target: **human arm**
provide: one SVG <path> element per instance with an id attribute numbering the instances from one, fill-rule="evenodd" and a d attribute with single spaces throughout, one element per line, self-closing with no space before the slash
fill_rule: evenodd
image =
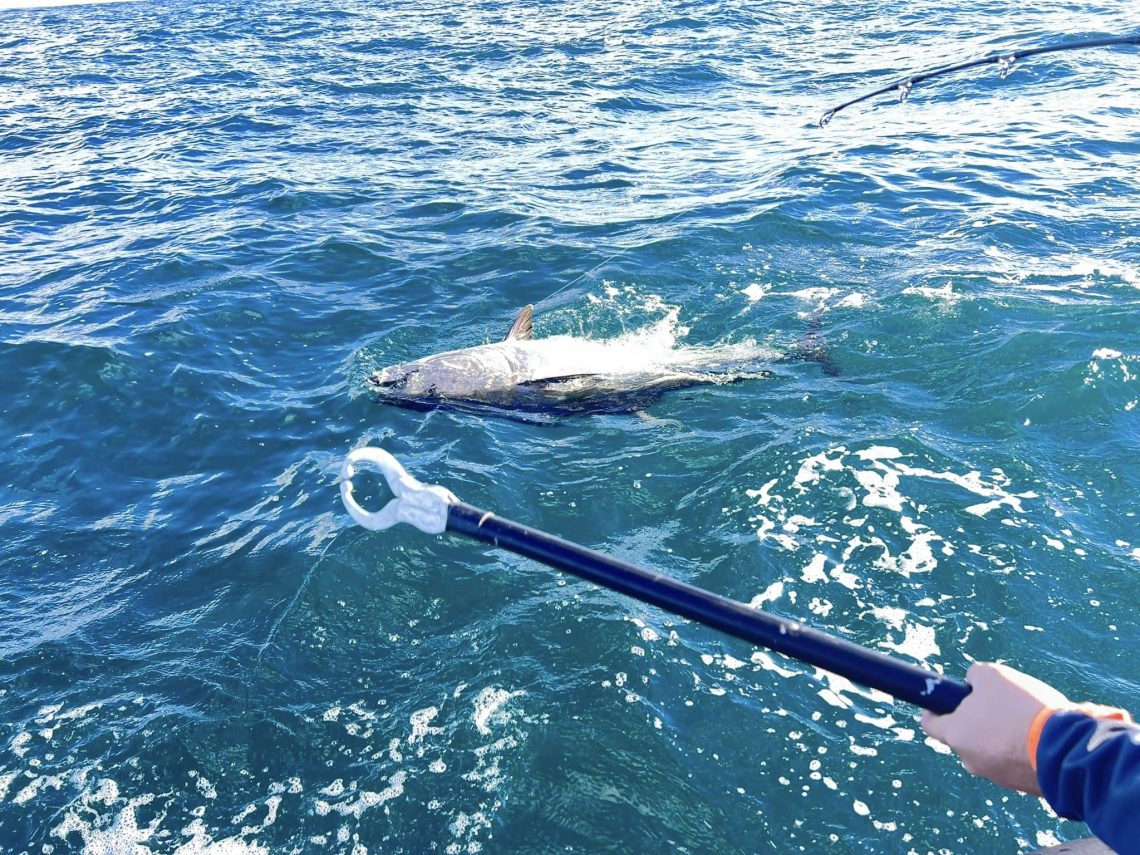
<path id="1" fill-rule="evenodd" d="M 1044 797 L 1062 817 L 1087 821 L 1092 831 L 1120 853 L 1140 853 L 1140 730 L 1123 711 L 1091 705 L 1076 705 L 1047 684 L 1006 666 L 980 662 L 971 667 L 966 678 L 973 689 L 954 713 L 942 716 L 924 713 L 922 726 L 929 735 L 946 743 L 959 754 L 966 769 L 1003 786 Z"/>
<path id="2" fill-rule="evenodd" d="M 1089 705 L 1053 711 L 1042 726 L 1038 744 L 1032 747 L 1042 795 L 1061 817 L 1085 821 L 1094 834 L 1122 855 L 1140 854 L 1140 727 L 1133 723 L 1123 711 Z"/>

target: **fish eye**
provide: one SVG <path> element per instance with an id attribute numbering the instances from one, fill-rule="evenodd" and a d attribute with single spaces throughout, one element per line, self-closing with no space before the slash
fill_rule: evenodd
<path id="1" fill-rule="evenodd" d="M 393 389 L 405 389 L 413 375 L 418 373 L 419 369 L 413 369 L 404 373 L 402 376 L 395 380 L 390 384 Z"/>

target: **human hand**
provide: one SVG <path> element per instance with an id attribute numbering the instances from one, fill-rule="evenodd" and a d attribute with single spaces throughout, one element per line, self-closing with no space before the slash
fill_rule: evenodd
<path id="1" fill-rule="evenodd" d="M 945 715 L 923 712 L 922 729 L 930 736 L 946 744 L 958 754 L 967 771 L 986 778 L 1001 786 L 1040 796 L 1036 773 L 1029 760 L 1026 746 L 1029 728 L 1041 709 L 1070 706 L 1069 701 L 1062 693 L 1033 677 L 1003 665 L 992 663 L 974 663 L 967 672 L 967 681 L 973 689 L 955 711 Z"/>

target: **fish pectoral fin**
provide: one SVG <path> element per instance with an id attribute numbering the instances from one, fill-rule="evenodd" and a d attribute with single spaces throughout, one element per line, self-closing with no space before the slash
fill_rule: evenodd
<path id="1" fill-rule="evenodd" d="M 520 310 L 513 323 L 506 337 L 505 341 L 509 341 L 514 340 L 518 341 L 531 340 L 533 335 L 533 305 L 527 305 Z"/>

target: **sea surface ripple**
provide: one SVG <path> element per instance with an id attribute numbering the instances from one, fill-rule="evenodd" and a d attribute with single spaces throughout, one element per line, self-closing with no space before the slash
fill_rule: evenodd
<path id="1" fill-rule="evenodd" d="M 823 129 L 819 115 L 843 100 L 930 66 L 1046 42 L 1140 31 L 1140 11 L 1132 0 L 1003 4 L 690 0 L 219 2 L 171 1 L 0 9 L 0 422 L 0 850 L 16 853 L 501 852 L 1020 852 L 1087 832 L 970 775 L 923 737 L 913 708 L 500 552 L 404 528 L 373 535 L 351 527 L 337 500 L 337 467 L 352 446 L 382 443 L 427 483 L 443 483 L 466 501 L 960 678 L 973 660 L 1002 658 L 1080 697 L 1138 708 L 1140 423 L 1140 50 L 1070 52 L 939 79 L 841 112 Z M 536 304 L 536 333 L 609 337 L 675 318 L 685 345 L 756 343 L 790 353 L 807 334 L 824 344 L 837 376 L 810 361 L 773 364 L 771 378 L 670 393 L 637 413 L 534 420 L 382 406 L 363 387 L 370 370 L 433 352 L 499 339 L 524 304 Z"/>

